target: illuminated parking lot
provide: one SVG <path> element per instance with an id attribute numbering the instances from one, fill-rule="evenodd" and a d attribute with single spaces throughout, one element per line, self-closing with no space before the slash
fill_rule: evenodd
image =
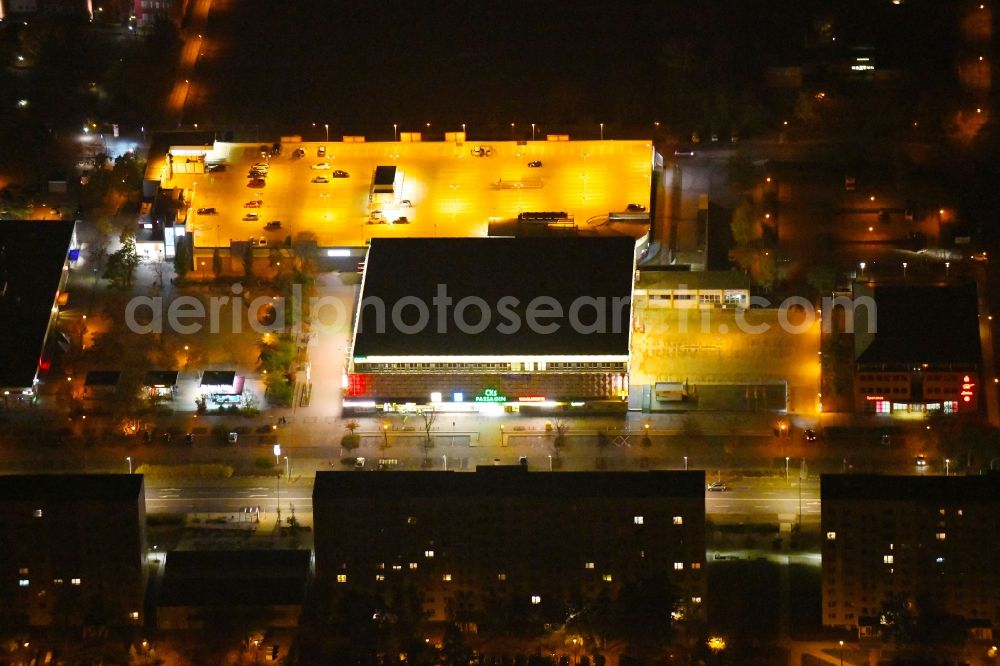
<path id="1" fill-rule="evenodd" d="M 648 208 L 653 149 L 650 141 L 608 141 L 458 142 L 382 142 L 370 143 L 308 142 L 283 144 L 281 155 L 264 160 L 260 144 L 216 143 L 205 159 L 210 163 L 225 163 L 224 173 L 162 173 L 163 186 L 185 188 L 192 203 L 187 228 L 194 233 L 196 247 L 227 247 L 231 240 L 265 237 L 269 246 L 302 232 L 312 232 L 322 247 L 359 247 L 373 237 L 487 236 L 491 223 L 511 222 L 522 212 L 564 211 L 582 233 L 642 235 L 649 227 L 636 220 L 608 222 L 608 213 L 625 211 L 629 203 Z M 369 200 L 373 175 L 376 166 L 396 166 L 402 183 L 392 195 Z M 247 175 L 252 164 L 269 160 L 269 170 L 264 187 L 251 187 Z M 264 231 L 266 222 L 280 221 L 281 229 Z M 216 214 L 197 215 L 197 208 L 215 208 Z M 347 171 L 348 178 L 332 178 L 333 169 Z M 245 203 L 260 199 L 260 209 L 244 208 Z M 259 214 L 256 220 L 243 219 L 250 212 Z M 326 157 L 317 156 L 321 145 L 326 147 Z M 324 176 L 328 182 L 312 182 L 316 176 Z M 306 155 L 294 156 L 300 146 Z M 312 168 L 326 162 L 328 169 Z M 538 160 L 540 167 L 527 166 Z M 393 223 L 403 217 L 407 223 Z"/>

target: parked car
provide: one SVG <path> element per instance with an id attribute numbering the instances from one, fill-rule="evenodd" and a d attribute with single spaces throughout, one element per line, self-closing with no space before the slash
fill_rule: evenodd
<path id="1" fill-rule="evenodd" d="M 229 432 L 227 438 L 228 443 L 233 444 L 237 443 L 238 439 L 238 433 L 236 432 Z"/>
<path id="2" fill-rule="evenodd" d="M 412 206 L 411 201 L 408 199 L 405 199 L 401 200 L 400 205 L 401 207 L 408 208 Z"/>
<path id="3" fill-rule="evenodd" d="M 305 156 L 306 152 L 305 149 L 300 147 L 293 151 L 293 158 L 297 159 Z"/>
<path id="4" fill-rule="evenodd" d="M 328 170 L 331 168 L 329 164 L 325 162 L 321 162 L 314 164 L 311 168 L 315 170 Z"/>
<path id="5" fill-rule="evenodd" d="M 224 172 L 226 169 L 226 165 L 222 164 L 216 164 L 212 165 L 209 165 L 206 172 L 211 173 Z"/>
<path id="6" fill-rule="evenodd" d="M 817 435 L 813 429 L 806 429 L 804 432 L 805 441 L 810 442 L 815 442 L 817 439 Z"/>
<path id="7" fill-rule="evenodd" d="M 707 487 L 708 492 L 724 492 L 728 491 L 728 486 L 724 482 L 716 481 L 711 483 Z"/>
<path id="8" fill-rule="evenodd" d="M 317 150 L 317 157 L 322 158 L 326 156 L 326 146 L 319 146 Z"/>
<path id="9" fill-rule="evenodd" d="M 266 172 L 269 168 L 268 164 L 264 162 L 255 163 L 251 166 L 251 170 L 257 170 Z"/>
<path id="10" fill-rule="evenodd" d="M 252 200 L 244 203 L 244 208 L 261 208 L 261 200 Z"/>
<path id="11" fill-rule="evenodd" d="M 331 181 L 327 177 L 322 175 L 318 175 L 311 179 L 311 183 L 328 183 Z"/>
<path id="12" fill-rule="evenodd" d="M 928 462 L 925 455 L 918 455 L 915 459 L 915 465 L 918 470 L 922 471 L 926 469 L 928 465 Z"/>
<path id="13" fill-rule="evenodd" d="M 629 212 L 646 212 L 646 206 L 636 203 L 629 203 L 625 209 Z"/>
<path id="14" fill-rule="evenodd" d="M 276 220 L 268 222 L 265 226 L 265 230 L 269 231 L 276 230 L 281 230 L 281 222 Z"/>
<path id="15" fill-rule="evenodd" d="M 212 207 L 206 207 L 197 209 L 197 214 L 202 215 L 212 215 L 217 214 L 216 208 Z"/>
<path id="16" fill-rule="evenodd" d="M 695 157 L 695 151 L 688 149 L 683 149 L 679 148 L 674 151 L 674 156 L 679 157 Z"/>
<path id="17" fill-rule="evenodd" d="M 251 212 L 244 215 L 243 220 L 248 221 L 259 221 L 259 214 L 255 212 Z"/>
<path id="18" fill-rule="evenodd" d="M 401 216 L 394 220 L 393 224 L 409 224 L 409 221 L 407 217 L 403 216 Z"/>
<path id="19" fill-rule="evenodd" d="M 537 168 L 542 167 L 542 162 L 539 160 L 535 160 L 530 162 L 526 165 L 530 168 Z"/>
<path id="20" fill-rule="evenodd" d="M 349 173 L 343 170 L 338 170 L 333 171 L 331 175 L 335 178 L 349 178 Z"/>
<path id="21" fill-rule="evenodd" d="M 364 467 L 366 463 L 366 458 L 362 457 L 357 457 L 354 466 L 356 469 L 360 469 Z"/>

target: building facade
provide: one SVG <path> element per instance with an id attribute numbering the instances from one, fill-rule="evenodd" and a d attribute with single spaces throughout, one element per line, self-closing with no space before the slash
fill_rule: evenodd
<path id="1" fill-rule="evenodd" d="M 348 371 L 344 379 L 345 408 L 396 411 L 432 406 L 441 411 L 624 409 L 626 404 L 635 242 L 629 238 L 429 238 L 425 239 L 373 239 L 365 268 Z"/>
<path id="2" fill-rule="evenodd" d="M 862 637 L 874 637 L 885 623 L 884 609 L 896 599 L 913 612 L 945 612 L 961 616 L 983 633 L 982 627 L 995 627 L 1000 617 L 1000 480 L 998 474 L 974 477 L 940 476 L 822 475 L 821 480 L 822 595 L 823 625 L 858 630 Z"/>
<path id="3" fill-rule="evenodd" d="M 978 413 L 979 399 L 981 346 L 979 332 L 979 316 L 975 285 L 915 285 L 856 283 L 854 291 L 856 305 L 853 320 L 855 349 L 854 402 L 856 411 L 885 415 Z"/>
<path id="4" fill-rule="evenodd" d="M 0 477 L 0 606 L 12 611 L 16 623 L 24 626 L 142 625 L 146 580 L 145 553 L 145 502 L 142 475 L 23 475 Z"/>
<path id="5" fill-rule="evenodd" d="M 677 617 L 703 617 L 705 588 L 704 472 L 576 473 L 528 472 L 526 466 L 479 467 L 475 472 L 318 473 L 314 491 L 316 577 L 333 588 L 379 591 L 400 583 L 414 584 L 424 596 L 424 607 L 434 622 L 474 616 L 495 599 L 514 599 L 531 605 L 556 604 L 563 600 L 618 590 L 623 583 L 650 575 L 664 575 L 677 587 Z"/>

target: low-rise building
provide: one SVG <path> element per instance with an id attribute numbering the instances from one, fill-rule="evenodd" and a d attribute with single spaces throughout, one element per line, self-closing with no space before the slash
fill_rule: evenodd
<path id="1" fill-rule="evenodd" d="M 41 374 L 51 366 L 51 359 L 43 355 L 62 302 L 70 263 L 78 254 L 75 231 L 76 223 L 72 221 L 46 221 L 6 220 L 0 227 L 0 320 L 8 323 L 0 329 L 0 388 L 6 405 L 13 401 L 32 399 Z M 62 344 L 69 346 L 68 338 Z"/>
<path id="2" fill-rule="evenodd" d="M 636 305 L 643 304 L 649 308 L 707 309 L 720 308 L 749 308 L 750 291 L 748 279 L 746 275 L 733 271 L 701 271 L 661 270 L 668 267 L 641 268 L 637 276 L 635 290 Z"/>
<path id="3" fill-rule="evenodd" d="M 631 238 L 451 238 L 373 239 L 365 268 L 345 389 L 345 408 L 392 411 L 429 405 L 440 411 L 512 411 L 527 407 L 543 409 L 597 408 L 624 409 L 626 403 L 635 243 Z"/>
<path id="4" fill-rule="evenodd" d="M 506 599 L 539 605 L 618 591 L 623 584 L 651 576 L 665 576 L 677 587 L 677 616 L 703 617 L 705 588 L 705 489 L 703 472 L 529 472 L 525 465 L 478 467 L 475 472 L 317 473 L 313 496 L 316 574 L 326 587 L 378 592 L 403 584 L 414 585 L 423 595 L 425 609 L 434 621 L 454 620 L 459 615 L 474 617 L 492 599 Z"/>
<path id="5" fill-rule="evenodd" d="M 824 626 L 858 629 L 862 637 L 873 637 L 892 620 L 885 609 L 902 606 L 916 615 L 922 613 L 948 613 L 964 617 L 980 638 L 989 636 L 983 627 L 997 623 L 1000 613 L 1000 474 L 973 477 L 941 476 L 829 475 L 821 476 L 822 614 Z"/>
<path id="6" fill-rule="evenodd" d="M 144 622 L 146 523 L 143 476 L 121 474 L 91 475 L 25 475 L 0 477 L 0 606 L 13 612 L 17 623 L 25 626 L 140 625 Z"/>
<path id="7" fill-rule="evenodd" d="M 975 413 L 979 410 L 980 358 L 979 315 L 975 285 L 921 285 L 856 283 L 854 318 L 855 364 L 854 387 L 855 411 L 879 414 L 918 414 L 939 411 L 945 413 Z"/>

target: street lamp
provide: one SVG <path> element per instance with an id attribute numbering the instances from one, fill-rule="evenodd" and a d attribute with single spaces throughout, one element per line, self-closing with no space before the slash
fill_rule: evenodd
<path id="1" fill-rule="evenodd" d="M 687 471 L 689 469 L 688 464 L 688 456 L 685 455 L 684 458 L 684 469 Z"/>
<path id="2" fill-rule="evenodd" d="M 786 455 L 785 460 L 786 463 L 785 468 L 785 477 L 786 483 L 788 482 L 789 478 L 789 465 L 790 457 Z"/>
<path id="3" fill-rule="evenodd" d="M 324 125 L 326 138 L 326 142 L 329 142 L 329 124 L 325 123 Z"/>
<path id="4" fill-rule="evenodd" d="M 129 472 L 130 476 L 133 473 L 132 460 L 131 456 L 126 457 L 126 458 L 128 465 Z"/>
<path id="5" fill-rule="evenodd" d="M 394 141 L 398 141 L 398 124 L 394 122 L 393 126 L 394 130 Z"/>
<path id="6" fill-rule="evenodd" d="M 535 139 L 535 129 L 536 125 L 535 123 L 531 123 L 532 133 L 532 141 L 536 140 Z"/>
<path id="7" fill-rule="evenodd" d="M 273 453 L 275 457 L 276 461 L 276 466 L 281 463 L 279 459 L 281 455 L 281 447 L 280 443 L 275 443 L 273 446 Z"/>
<path id="8" fill-rule="evenodd" d="M 903 275 L 904 279 L 905 279 L 907 275 L 907 271 L 908 263 L 906 262 L 902 262 Z"/>
<path id="9" fill-rule="evenodd" d="M 950 459 L 945 458 L 946 472 L 946 476 L 950 475 L 949 474 L 950 464 Z"/>
<path id="10" fill-rule="evenodd" d="M 840 639 L 839 643 L 840 653 L 840 666 L 843 666 L 843 653 L 844 641 Z"/>
<path id="11" fill-rule="evenodd" d="M 946 278 L 949 277 L 950 273 L 950 262 L 945 261 L 946 274 Z"/>
<path id="12" fill-rule="evenodd" d="M 600 126 L 600 138 L 603 142 L 604 138 L 604 124 L 603 122 L 599 124 Z"/>
<path id="13" fill-rule="evenodd" d="M 286 480 L 290 480 L 290 466 L 289 459 L 286 455 L 283 458 L 286 464 Z"/>
<path id="14" fill-rule="evenodd" d="M 859 266 L 862 278 L 866 267 L 866 262 L 863 261 L 859 263 Z"/>
<path id="15" fill-rule="evenodd" d="M 511 122 L 510 124 L 512 135 L 512 140 L 515 140 L 515 123 Z"/>

